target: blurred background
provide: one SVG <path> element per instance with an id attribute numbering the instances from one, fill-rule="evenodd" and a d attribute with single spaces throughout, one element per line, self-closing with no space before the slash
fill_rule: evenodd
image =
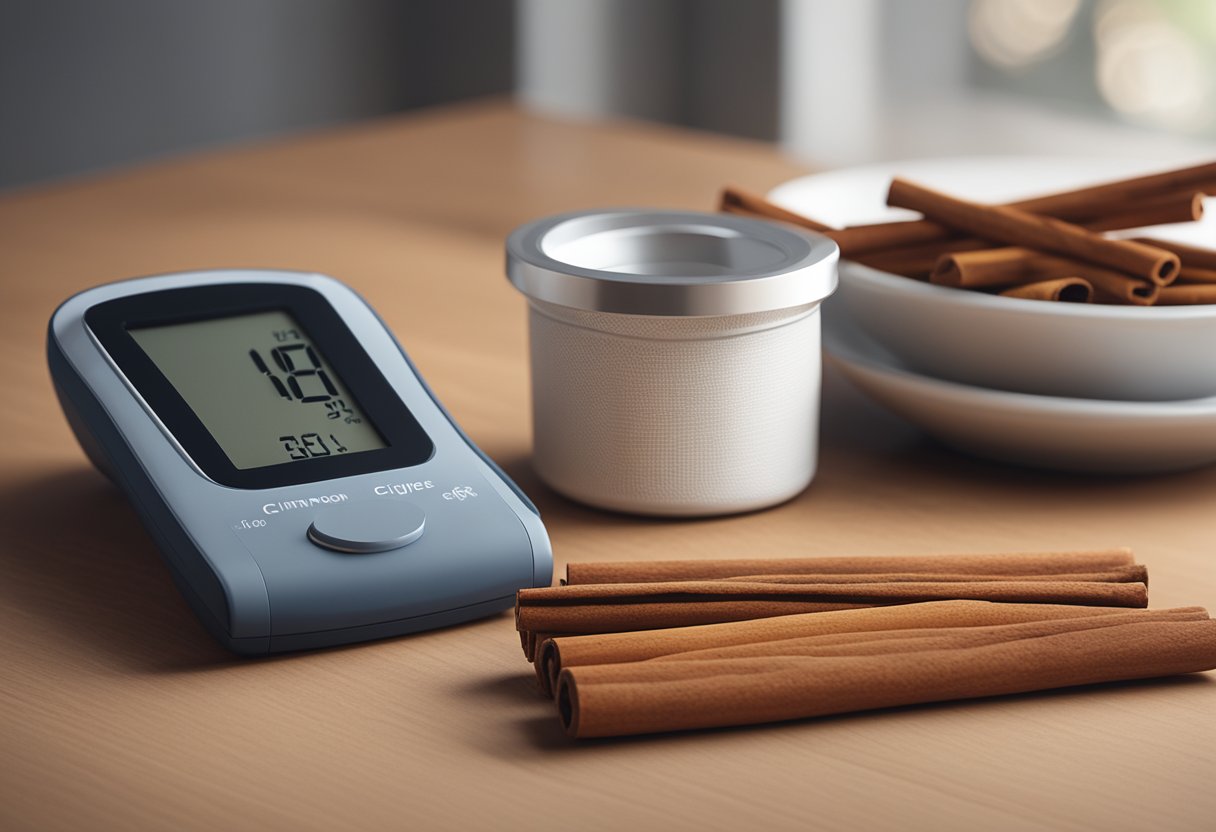
<path id="1" fill-rule="evenodd" d="M 193 150 L 359 120 L 484 96 L 513 96 L 533 111 L 566 118 L 631 117 L 775 142 L 813 166 L 838 166 L 880 159 L 972 153 L 1037 152 L 1162 158 L 1211 152 L 1216 140 L 1216 2 L 1200 0 L 506 0 L 0 0 L 0 189 L 20 186 Z"/>

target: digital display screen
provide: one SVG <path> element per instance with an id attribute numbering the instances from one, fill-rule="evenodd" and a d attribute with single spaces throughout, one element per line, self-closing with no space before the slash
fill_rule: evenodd
<path id="1" fill-rule="evenodd" d="M 128 332 L 185 401 L 237 469 L 250 469 L 384 448 L 388 445 L 305 330 L 286 311 L 272 311 L 169 325 L 133 328 Z"/>

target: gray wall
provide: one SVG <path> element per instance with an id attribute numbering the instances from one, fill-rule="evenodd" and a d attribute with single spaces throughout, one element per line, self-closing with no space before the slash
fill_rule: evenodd
<path id="1" fill-rule="evenodd" d="M 522 100 L 538 110 L 568 115 L 596 117 L 613 114 L 650 119 L 743 136 L 773 140 L 777 134 L 778 108 L 780 1 L 772 0 L 519 0 L 517 85 Z"/>
<path id="2" fill-rule="evenodd" d="M 514 3 L 495 0 L 51 0 L 0 0 L 0 188 L 133 162 L 155 156 L 349 120 L 471 96 L 510 91 L 512 87 Z"/>

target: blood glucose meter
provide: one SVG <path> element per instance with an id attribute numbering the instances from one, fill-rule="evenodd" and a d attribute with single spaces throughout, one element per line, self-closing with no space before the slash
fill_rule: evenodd
<path id="1" fill-rule="evenodd" d="M 355 292 L 327 276 L 281 271 L 230 270 L 161 275 L 100 286 L 71 297 L 55 312 L 48 331 L 48 356 L 55 387 L 68 420 L 89 458 L 124 491 L 157 544 L 178 587 L 212 635 L 238 654 L 259 654 L 361 641 L 458 623 L 510 608 L 518 588 L 550 584 L 552 565 L 550 543 L 535 507 L 517 486 L 454 424 L 382 321 Z"/>

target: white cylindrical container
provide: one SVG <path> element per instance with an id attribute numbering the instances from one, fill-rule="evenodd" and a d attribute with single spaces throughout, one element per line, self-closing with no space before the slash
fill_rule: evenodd
<path id="1" fill-rule="evenodd" d="M 508 279 L 529 298 L 535 470 L 552 488 L 576 500 L 609 509 L 653 515 L 686 516 L 721 514 L 762 508 L 794 497 L 810 483 L 816 468 L 821 357 L 819 303 L 835 289 L 838 250 L 832 241 L 764 222 L 726 215 L 667 211 L 607 210 L 565 214 L 529 223 L 507 238 Z"/>

